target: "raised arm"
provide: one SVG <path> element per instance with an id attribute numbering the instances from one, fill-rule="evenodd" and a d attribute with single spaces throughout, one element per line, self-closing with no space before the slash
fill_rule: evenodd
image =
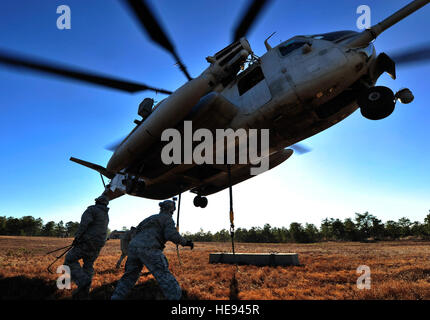
<path id="1" fill-rule="evenodd" d="M 93 220 L 93 215 L 92 208 L 90 207 L 86 209 L 81 218 L 81 221 L 78 229 L 75 235 L 75 239 L 77 239 L 81 237 L 85 232 L 87 229 L 89 225 Z"/>
<path id="2" fill-rule="evenodd" d="M 184 247 L 187 243 L 187 240 L 180 235 L 175 226 L 174 222 L 172 218 L 167 218 L 165 222 L 164 231 L 164 238 L 169 241 L 171 241 L 176 244 L 180 244 Z"/>

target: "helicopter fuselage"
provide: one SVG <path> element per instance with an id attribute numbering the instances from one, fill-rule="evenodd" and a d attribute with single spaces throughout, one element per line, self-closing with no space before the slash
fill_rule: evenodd
<path id="1" fill-rule="evenodd" d="M 356 101 L 356 96 L 361 88 L 372 85 L 369 75 L 369 69 L 375 59 L 375 51 L 372 44 L 368 47 L 353 50 L 342 45 L 330 41 L 299 36 L 290 39 L 271 49 L 261 57 L 261 64 L 252 66 L 250 71 L 246 71 L 232 84 L 221 92 L 224 97 L 238 107 L 239 112 L 230 125 L 234 128 L 271 128 L 271 145 L 276 149 L 287 147 L 326 129 L 344 119 L 358 108 Z M 252 88 L 245 92 L 240 92 L 241 82 L 246 82 L 248 77 L 252 79 L 251 73 L 257 74 L 261 68 L 263 79 Z"/>
<path id="2" fill-rule="evenodd" d="M 168 128 L 166 120 L 170 117 L 170 127 L 180 128 L 185 120 L 191 120 L 196 124 L 195 129 L 203 127 L 213 130 L 219 128 L 270 129 L 270 154 L 275 154 L 287 147 L 325 130 L 344 119 L 355 111 L 358 107 L 356 100 L 360 91 L 376 82 L 370 71 L 376 62 L 376 54 L 372 44 L 364 48 L 351 49 L 343 45 L 342 41 L 335 42 L 322 39 L 324 35 L 318 36 L 296 36 L 267 51 L 264 55 L 250 63 L 246 69 L 238 73 L 228 84 L 220 84 L 219 77 L 208 77 L 208 68 L 199 78 L 192 80 L 198 83 L 210 83 L 210 90 L 200 85 L 201 96 L 197 97 L 189 82 L 180 88 L 185 92 L 180 107 L 171 101 L 180 101 L 175 96 L 170 100 L 171 110 L 177 107 L 178 113 L 173 112 L 166 116 L 170 97 L 158 104 L 153 114 L 135 129 L 116 151 L 109 163 L 113 163 L 122 156 L 122 173 L 144 181 L 144 188 L 133 195 L 161 199 L 195 188 L 204 180 L 222 172 L 208 170 L 207 175 L 201 175 L 172 183 L 172 178 L 191 170 L 193 166 L 185 165 L 175 167 L 163 164 L 160 158 L 162 144 L 156 142 L 156 136 L 162 131 L 155 132 L 152 128 Z M 191 98 L 198 102 L 189 107 L 186 115 L 183 106 Z M 341 40 L 356 32 L 338 32 Z M 196 193 L 209 194 L 203 190 L 196 189 Z M 178 91 L 172 95 L 182 96 Z M 146 148 L 145 142 L 152 146 Z"/>

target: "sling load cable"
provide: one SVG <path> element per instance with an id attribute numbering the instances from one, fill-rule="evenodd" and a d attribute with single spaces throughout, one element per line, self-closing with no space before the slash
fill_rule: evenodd
<path id="1" fill-rule="evenodd" d="M 239 299 L 238 294 L 239 293 L 238 282 L 236 278 L 236 273 L 240 273 L 240 272 L 235 254 L 234 239 L 234 221 L 233 200 L 232 185 L 231 172 L 231 168 L 229 164 L 227 164 L 228 174 L 229 193 L 230 207 L 230 233 L 232 246 L 232 250 L 233 256 L 235 263 L 235 270 L 233 274 L 233 277 L 230 284 L 230 299 L 233 300 L 237 300 Z"/>
<path id="2" fill-rule="evenodd" d="M 230 205 L 230 233 L 232 245 L 232 251 L 234 259 L 236 260 L 235 256 L 234 239 L 234 228 L 235 228 L 234 224 L 234 220 L 233 201 L 232 189 L 231 172 L 231 168 L 229 164 L 227 165 L 228 173 L 229 195 Z"/>
<path id="3" fill-rule="evenodd" d="M 232 185 L 231 172 L 231 167 L 228 163 L 227 165 L 228 179 L 229 190 L 230 210 L 229 214 L 230 218 L 230 232 L 232 248 L 233 258 L 234 259 L 237 271 L 240 272 L 238 267 L 237 260 L 235 254 L 234 234 L 235 232 L 234 220 L 233 199 Z"/>
<path id="4" fill-rule="evenodd" d="M 181 196 L 181 192 L 179 192 L 178 198 L 178 202 L 177 217 L 176 228 L 179 234 L 179 222 L 180 214 Z M 176 246 L 177 255 L 180 267 L 182 267 L 182 264 L 179 251 L 179 246 L 177 243 Z"/>
<path id="5" fill-rule="evenodd" d="M 48 272 L 52 274 L 54 274 L 53 273 L 50 268 L 56 262 L 73 248 L 75 246 L 73 244 L 66 246 L 49 252 L 45 254 L 47 255 L 52 254 L 50 253 L 56 252 L 63 249 L 66 249 L 61 255 L 57 256 L 55 260 L 47 267 Z"/>
<path id="6" fill-rule="evenodd" d="M 75 244 L 75 241 L 71 244 L 67 246 L 63 247 L 47 252 L 46 255 L 59 251 L 63 249 L 66 249 L 61 255 L 57 256 L 55 260 L 47 267 L 48 272 L 52 274 L 53 274 L 50 268 L 51 268 L 53 264 L 66 254 L 72 249 L 76 246 L 76 244 L 80 242 L 81 237 L 77 238 L 75 238 L 76 242 Z M 89 240 L 95 239 L 94 238 L 94 237 L 90 237 Z"/>
<path id="7" fill-rule="evenodd" d="M 106 190 L 106 185 L 102 174 L 100 172 L 100 176 L 104 187 Z"/>

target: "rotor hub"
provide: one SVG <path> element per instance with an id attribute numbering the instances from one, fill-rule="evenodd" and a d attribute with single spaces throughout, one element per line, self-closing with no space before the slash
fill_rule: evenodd
<path id="1" fill-rule="evenodd" d="M 381 94 L 378 92 L 372 92 L 368 95 L 368 99 L 371 101 L 376 101 L 380 99 L 381 98 Z"/>

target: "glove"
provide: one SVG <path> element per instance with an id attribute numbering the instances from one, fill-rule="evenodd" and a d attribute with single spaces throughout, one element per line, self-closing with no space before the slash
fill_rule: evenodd
<path id="1" fill-rule="evenodd" d="M 190 240 L 187 240 L 186 244 L 185 245 L 185 246 L 189 246 L 191 249 L 192 251 L 194 247 L 194 243 Z"/>

